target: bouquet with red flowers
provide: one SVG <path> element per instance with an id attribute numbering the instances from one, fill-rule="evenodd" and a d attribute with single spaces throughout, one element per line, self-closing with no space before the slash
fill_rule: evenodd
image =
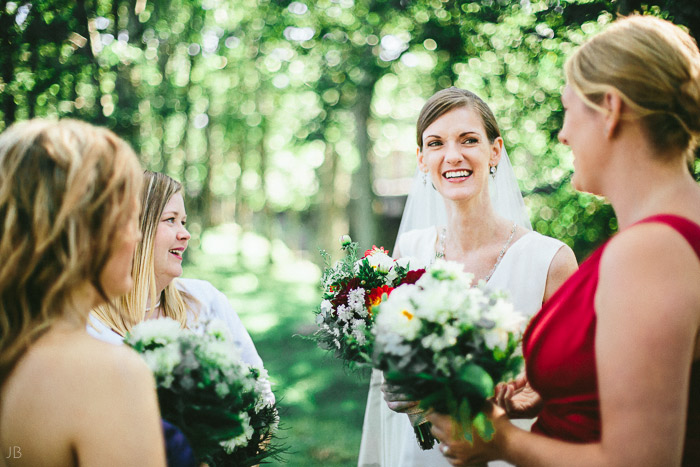
<path id="1" fill-rule="evenodd" d="M 381 247 L 374 246 L 358 258 L 357 243 L 352 242 L 349 236 L 345 235 L 340 240 L 345 257 L 331 266 L 330 256 L 324 251 L 321 252 L 326 264 L 321 280 L 323 294 L 321 304 L 316 310 L 316 323 L 319 327 L 312 337 L 322 348 L 330 350 L 350 368 L 360 365 L 370 365 L 372 360 L 373 335 L 371 331 L 374 320 L 373 309 L 389 296 L 394 288 L 405 283 L 414 283 L 425 271 L 424 269 L 414 270 L 409 269 L 410 260 L 406 258 L 396 260 L 390 257 L 388 251 Z"/>

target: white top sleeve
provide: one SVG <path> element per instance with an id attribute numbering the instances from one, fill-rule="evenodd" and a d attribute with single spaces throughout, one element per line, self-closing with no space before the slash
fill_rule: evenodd
<path id="1" fill-rule="evenodd" d="M 87 333 L 97 339 L 111 344 L 118 345 L 123 344 L 123 338 L 91 313 L 88 316 Z"/>
<path id="2" fill-rule="evenodd" d="M 267 376 L 262 361 L 248 332 L 226 296 L 207 281 L 194 279 L 176 279 L 175 285 L 180 290 L 187 292 L 199 301 L 196 318 L 193 312 L 188 315 L 188 323 L 195 319 L 219 319 L 225 323 L 241 353 L 241 360 L 246 363 L 261 370 L 264 376 Z M 275 403 L 275 397 L 271 390 L 270 381 L 266 379 L 265 386 L 262 390 L 264 399 L 270 404 Z"/>
<path id="3" fill-rule="evenodd" d="M 209 319 L 218 319 L 224 322 L 229 330 L 234 341 L 241 351 L 241 360 L 250 365 L 262 368 L 263 363 L 249 334 L 226 296 L 207 281 L 194 279 L 176 279 L 175 286 L 180 290 L 192 295 L 198 302 L 197 316 L 198 320 Z M 188 317 L 188 323 L 196 317 L 191 312 Z"/>

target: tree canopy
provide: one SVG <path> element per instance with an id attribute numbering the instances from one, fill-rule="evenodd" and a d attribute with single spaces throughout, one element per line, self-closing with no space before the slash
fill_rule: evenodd
<path id="1" fill-rule="evenodd" d="M 4 2 L 0 15 L 0 130 L 15 121 L 40 116 L 74 117 L 110 127 L 137 148 L 145 168 L 162 171 L 184 182 L 194 236 L 210 225 L 234 221 L 269 238 L 284 238 L 291 246 L 315 254 L 318 247 L 334 248 L 336 236 L 349 232 L 364 247 L 374 243 L 392 246 L 409 180 L 415 168 L 414 124 L 423 101 L 437 90 L 452 85 L 473 90 L 491 105 L 498 120 L 536 230 L 566 241 L 581 258 L 617 229 L 612 209 L 599 198 L 574 192 L 568 183 L 573 169 L 569 150 L 556 141 L 563 114 L 559 98 L 564 81 L 562 69 L 567 55 L 581 42 L 613 20 L 616 14 L 635 11 L 667 17 L 697 33 L 700 15 L 693 2 L 585 0 L 479 0 L 293 0 L 47 0 Z"/>

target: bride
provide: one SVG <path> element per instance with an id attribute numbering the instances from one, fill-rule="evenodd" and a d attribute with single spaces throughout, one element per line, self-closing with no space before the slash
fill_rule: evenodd
<path id="1" fill-rule="evenodd" d="M 495 117 L 486 103 L 470 91 L 452 87 L 437 92 L 424 105 L 417 123 L 417 155 L 419 172 L 407 201 L 397 239 L 394 255 L 412 258 L 412 266 L 428 266 L 438 257 L 463 263 L 465 270 L 474 274 L 475 281 L 484 280 L 489 287 L 507 291 L 517 310 L 530 318 L 578 266 L 571 249 L 561 242 L 532 231 Z M 358 467 L 374 467 L 449 466 L 437 447 L 423 452 L 418 444 L 412 425 L 405 413 L 415 414 L 418 410 L 416 401 L 404 401 L 382 384 L 382 373 L 376 370 L 372 374 L 365 415 Z"/>

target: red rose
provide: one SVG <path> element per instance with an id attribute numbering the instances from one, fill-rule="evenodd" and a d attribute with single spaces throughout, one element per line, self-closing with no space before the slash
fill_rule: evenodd
<path id="1" fill-rule="evenodd" d="M 400 285 L 407 284 L 415 284 L 426 271 L 425 269 L 419 269 L 417 270 L 409 270 L 406 276 L 401 280 Z"/>

